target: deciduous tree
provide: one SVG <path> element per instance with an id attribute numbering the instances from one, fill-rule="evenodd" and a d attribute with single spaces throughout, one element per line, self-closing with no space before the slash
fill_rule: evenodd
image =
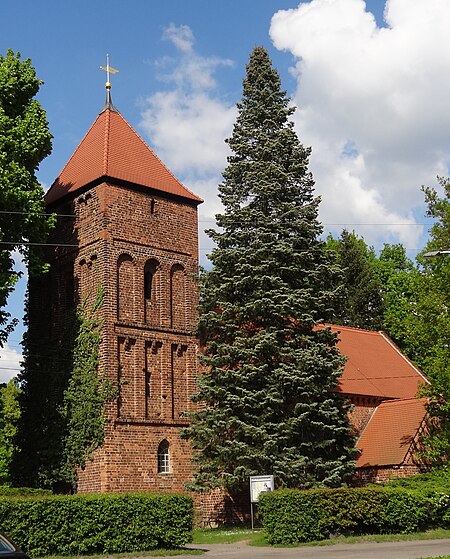
<path id="1" fill-rule="evenodd" d="M 17 431 L 17 426 L 20 416 L 20 412 L 19 399 L 20 389 L 16 378 L 12 378 L 6 385 L 1 386 L 0 391 L 0 485 L 9 485 L 11 481 L 11 474 L 10 469 L 15 448 L 15 438 Z"/>
<path id="2" fill-rule="evenodd" d="M 430 232 L 430 239 L 424 251 L 418 258 L 423 267 L 418 286 L 416 307 L 412 320 L 410 343 L 416 361 L 430 378 L 432 385 L 424 387 L 422 393 L 429 398 L 428 411 L 435 421 L 430 423 L 431 429 L 424 441 L 427 456 L 436 464 L 448 463 L 450 455 L 450 289 L 450 259 L 444 255 L 429 259 L 423 257 L 423 253 L 438 250 L 446 250 L 450 248 L 450 179 L 439 178 L 443 193 L 441 197 L 434 188 L 424 188 L 425 198 L 428 206 L 427 214 L 435 220 Z"/>
<path id="3" fill-rule="evenodd" d="M 13 325 L 9 320 L 11 315 L 5 310 L 8 297 L 20 275 L 14 263 L 14 252 L 17 251 L 27 264 L 36 265 L 36 261 L 30 254 L 30 246 L 25 243 L 45 241 L 50 222 L 44 215 L 43 190 L 35 175 L 40 162 L 51 152 L 51 138 L 45 112 L 38 101 L 34 99 L 42 83 L 37 77 L 30 59 L 21 60 L 20 55 L 8 50 L 6 56 L 0 56 L 0 244 L 0 347 L 4 343 Z"/>
<path id="4" fill-rule="evenodd" d="M 420 285 L 420 274 L 413 262 L 407 257 L 405 247 L 400 244 L 392 245 L 386 243 L 375 261 L 376 267 L 376 273 L 381 286 L 381 294 L 383 301 L 382 329 L 387 332 L 400 348 L 414 359 L 414 352 L 411 344 L 414 337 L 414 326 L 418 292 Z"/>

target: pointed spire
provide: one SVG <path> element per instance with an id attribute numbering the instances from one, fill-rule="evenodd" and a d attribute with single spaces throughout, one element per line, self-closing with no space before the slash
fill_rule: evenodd
<path id="1" fill-rule="evenodd" d="M 107 107 L 97 118 L 47 193 L 45 199 L 47 204 L 52 204 L 81 190 L 87 186 L 101 182 L 126 184 L 131 187 L 135 186 L 186 200 L 198 205 L 203 200 L 193 193 L 176 178 L 139 136 L 120 113 Z"/>
<path id="2" fill-rule="evenodd" d="M 100 114 L 108 109 L 114 112 L 118 112 L 114 106 L 111 99 L 111 92 L 110 92 L 112 85 L 110 81 L 110 74 L 114 74 L 120 71 L 111 67 L 109 63 L 109 53 L 105 56 L 107 61 L 106 66 L 100 66 L 100 70 L 101 69 L 107 72 L 107 80 L 105 85 L 106 91 L 106 99 L 105 104 Z"/>

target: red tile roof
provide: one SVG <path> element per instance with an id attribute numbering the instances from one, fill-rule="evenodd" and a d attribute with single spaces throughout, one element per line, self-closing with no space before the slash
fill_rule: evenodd
<path id="1" fill-rule="evenodd" d="M 165 193 L 181 197 L 200 204 L 203 200 L 190 191 L 174 176 L 127 122 L 119 112 L 106 108 L 99 115 L 45 196 L 46 203 L 50 204 L 80 189 L 86 185 L 101 178 L 116 179 L 156 190 Z"/>
<path id="2" fill-rule="evenodd" d="M 347 394 L 373 396 L 385 399 L 392 398 L 411 398 L 415 397 L 420 383 L 430 383 L 425 375 L 418 370 L 408 358 L 404 356 L 388 336 L 382 332 L 370 331 L 341 326 L 329 325 L 333 331 L 337 332 L 340 340 L 338 346 L 342 354 L 346 356 L 347 360 L 343 374 L 339 382 L 339 391 Z"/>
<path id="3" fill-rule="evenodd" d="M 420 427 L 426 416 L 425 404 L 427 399 L 420 399 L 412 398 L 382 402 L 375 410 L 366 428 L 357 442 L 356 446 L 361 452 L 356 462 L 356 467 L 399 465 L 403 464 L 408 457 L 408 452 L 413 449 Z"/>

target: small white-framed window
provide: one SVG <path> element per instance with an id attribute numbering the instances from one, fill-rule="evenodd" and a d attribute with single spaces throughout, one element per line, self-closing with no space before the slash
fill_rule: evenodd
<path id="1" fill-rule="evenodd" d="M 170 473 L 170 463 L 169 444 L 167 440 L 164 440 L 159 444 L 157 457 L 158 465 L 158 473 Z"/>

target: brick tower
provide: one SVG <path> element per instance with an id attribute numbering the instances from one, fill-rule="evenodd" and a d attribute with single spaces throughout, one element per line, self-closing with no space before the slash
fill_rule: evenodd
<path id="1" fill-rule="evenodd" d="M 49 316 L 51 330 L 58 331 L 67 313 L 85 297 L 92 297 L 100 284 L 105 290 L 105 300 L 101 312 L 104 322 L 100 356 L 100 368 L 108 378 L 119 384 L 119 397 L 107 407 L 107 422 L 104 445 L 95 451 L 94 458 L 79 475 L 78 491 L 182 490 L 192 471 L 190 445 L 179 438 L 180 429 L 186 425 L 185 411 L 191 408 L 190 399 L 197 367 L 196 340 L 193 334 L 198 300 L 195 278 L 198 264 L 197 205 L 203 201 L 180 183 L 136 133 L 112 104 L 108 88 L 105 106 L 46 195 L 48 210 L 67 217 L 60 217 L 51 242 L 71 245 L 54 249 L 50 281 L 54 295 Z"/>

